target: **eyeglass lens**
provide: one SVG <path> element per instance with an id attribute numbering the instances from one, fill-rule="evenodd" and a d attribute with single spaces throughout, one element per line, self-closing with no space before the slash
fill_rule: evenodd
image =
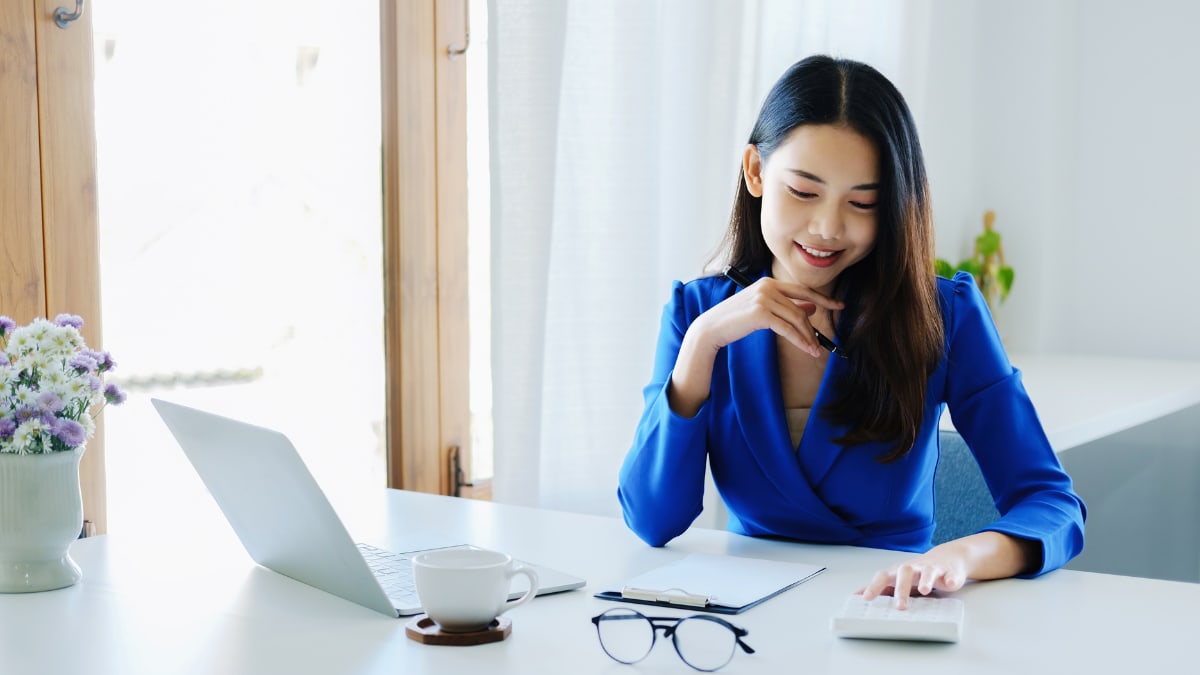
<path id="1" fill-rule="evenodd" d="M 622 663 L 631 664 L 642 660 L 650 651 L 656 639 L 656 631 L 649 619 L 636 611 L 625 609 L 613 609 L 602 613 L 598 618 L 597 627 L 601 646 L 610 657 Z"/>
<path id="2" fill-rule="evenodd" d="M 709 671 L 721 668 L 731 660 L 736 646 L 736 636 L 727 626 L 711 617 L 697 615 L 684 619 L 677 625 L 673 636 L 676 649 L 680 657 L 689 665 L 698 670 Z"/>
<path id="3" fill-rule="evenodd" d="M 737 637 L 729 627 L 716 618 L 698 615 L 680 619 L 674 626 L 662 625 L 656 626 L 649 618 L 634 610 L 618 608 L 606 611 L 598 617 L 596 623 L 602 648 L 613 659 L 626 664 L 635 663 L 645 658 L 654 646 L 658 630 L 666 628 L 666 634 L 670 635 L 677 653 L 683 661 L 693 668 L 703 671 L 717 670 L 727 664 L 732 658 L 736 645 Z"/>

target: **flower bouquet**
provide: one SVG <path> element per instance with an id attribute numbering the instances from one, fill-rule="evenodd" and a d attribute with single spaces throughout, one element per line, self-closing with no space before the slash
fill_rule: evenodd
<path id="1" fill-rule="evenodd" d="M 40 318 L 20 328 L 8 316 L 0 316 L 0 593 L 47 591 L 72 585 L 81 578 L 82 571 L 69 555 L 69 544 L 80 535 L 83 523 L 83 510 L 78 467 L 87 441 L 95 432 L 95 417 L 107 403 L 122 404 L 126 395 L 114 384 L 105 385 L 101 377 L 115 366 L 109 353 L 88 349 L 79 331 L 84 323 L 78 316 L 61 314 L 52 322 Z"/>
<path id="2" fill-rule="evenodd" d="M 73 451 L 84 446 L 95 430 L 95 417 L 106 404 L 121 404 L 127 396 L 114 384 L 104 384 L 101 378 L 115 367 L 110 353 L 88 349 L 79 330 L 83 324 L 82 318 L 60 313 L 53 322 L 40 318 L 19 329 L 11 318 L 0 315 L 0 453 L 23 455 Z"/>

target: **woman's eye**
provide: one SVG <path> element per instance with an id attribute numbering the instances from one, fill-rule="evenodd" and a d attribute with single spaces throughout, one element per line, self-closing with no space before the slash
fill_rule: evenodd
<path id="1" fill-rule="evenodd" d="M 803 199 L 807 199 L 817 197 L 816 193 L 804 192 L 790 186 L 787 186 L 787 190 L 793 195 L 797 197 Z"/>
<path id="2" fill-rule="evenodd" d="M 852 201 L 849 203 L 856 208 L 863 210 L 870 210 L 874 209 L 877 205 L 877 203 L 871 203 Z"/>

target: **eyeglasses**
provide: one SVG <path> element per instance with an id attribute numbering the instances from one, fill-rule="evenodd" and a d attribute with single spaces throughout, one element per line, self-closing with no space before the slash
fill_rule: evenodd
<path id="1" fill-rule="evenodd" d="M 698 615 L 683 617 L 648 617 L 632 609 L 614 608 L 592 618 L 592 622 L 596 627 L 601 647 L 612 659 L 625 664 L 637 663 L 647 656 L 655 644 L 660 629 L 665 637 L 670 637 L 678 655 L 685 663 L 696 670 L 708 672 L 717 670 L 728 663 L 739 646 L 750 655 L 756 651 L 742 640 L 749 632 L 716 616 Z"/>

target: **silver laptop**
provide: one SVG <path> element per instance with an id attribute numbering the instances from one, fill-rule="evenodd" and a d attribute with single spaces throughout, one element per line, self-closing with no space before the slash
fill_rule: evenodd
<path id="1" fill-rule="evenodd" d="M 279 432 L 154 398 L 153 405 L 183 449 L 251 557 L 261 565 L 296 580 L 393 617 L 415 615 L 422 611 L 411 581 L 411 558 L 418 550 L 395 553 L 364 544 L 356 544 L 288 438 Z M 534 565 L 539 579 L 538 596 L 584 587 L 586 580 L 549 568 Z M 529 583 L 519 576 L 514 583 L 512 598 L 521 596 Z M 413 547 L 423 549 L 469 545 L 458 541 Z"/>

